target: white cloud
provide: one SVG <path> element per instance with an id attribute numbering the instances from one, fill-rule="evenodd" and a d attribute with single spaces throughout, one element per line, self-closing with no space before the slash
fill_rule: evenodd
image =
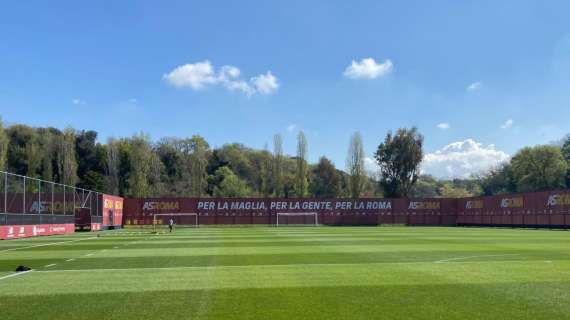
<path id="1" fill-rule="evenodd" d="M 287 126 L 287 131 L 289 132 L 293 132 L 297 127 L 297 125 L 295 124 L 289 124 L 291 125 Z"/>
<path id="2" fill-rule="evenodd" d="M 471 139 L 452 143 L 445 146 L 440 150 L 425 155 L 422 164 L 422 172 L 433 175 L 440 178 L 464 178 L 468 177 L 472 174 L 484 172 L 496 166 L 501 163 L 509 160 L 509 155 L 503 151 L 499 150 L 492 144 L 486 146 Z"/>
<path id="3" fill-rule="evenodd" d="M 207 85 L 216 83 L 217 79 L 214 73 L 214 69 L 210 62 L 206 60 L 207 61 L 200 62 L 193 64 L 186 64 L 177 67 L 169 73 L 162 76 L 171 84 L 178 87 L 189 87 L 196 90 L 202 89 Z"/>
<path id="4" fill-rule="evenodd" d="M 373 175 L 378 173 L 380 169 L 375 159 L 370 157 L 365 157 L 364 160 L 364 165 L 366 172 Z"/>
<path id="5" fill-rule="evenodd" d="M 250 96 L 256 93 L 264 95 L 275 93 L 279 87 L 279 81 L 269 70 L 266 74 L 262 74 L 251 78 L 249 82 L 240 79 L 241 72 L 239 68 L 229 65 L 222 66 L 217 72 L 214 66 L 207 60 L 206 61 L 182 65 L 177 67 L 162 77 L 170 84 L 177 87 L 188 87 L 194 90 L 200 90 L 208 86 L 212 86 L 219 85 L 231 91 L 240 91 Z"/>
<path id="6" fill-rule="evenodd" d="M 442 130 L 446 130 L 450 128 L 450 127 L 449 123 L 440 123 L 437 125 L 437 129 L 438 128 Z"/>
<path id="7" fill-rule="evenodd" d="M 507 120 L 501 125 L 501 129 L 507 129 L 511 128 L 514 124 L 514 120 L 513 119 L 509 119 Z"/>
<path id="8" fill-rule="evenodd" d="M 253 95 L 255 93 L 255 89 L 246 82 L 241 80 L 237 81 L 223 81 L 222 83 L 224 87 L 231 91 L 240 91 L 244 93 L 249 96 Z"/>
<path id="9" fill-rule="evenodd" d="M 73 100 L 72 98 L 72 104 L 77 105 L 86 105 L 86 102 L 78 98 L 74 98 Z"/>
<path id="10" fill-rule="evenodd" d="M 279 87 L 279 83 L 277 78 L 269 71 L 265 74 L 262 74 L 258 76 L 251 79 L 251 81 L 257 91 L 265 95 L 273 94 Z"/>
<path id="11" fill-rule="evenodd" d="M 228 65 L 223 65 L 220 70 L 219 77 L 222 79 L 233 79 L 238 78 L 241 72 L 240 71 L 237 67 L 232 66 Z"/>
<path id="12" fill-rule="evenodd" d="M 351 65 L 346 68 L 343 74 L 347 77 L 353 79 L 372 79 L 389 74 L 393 69 L 393 65 L 391 60 L 387 59 L 382 63 L 378 63 L 372 58 L 365 58 L 358 62 L 353 59 Z"/>
<path id="13" fill-rule="evenodd" d="M 474 82 L 466 87 L 466 90 L 469 91 L 475 91 L 479 90 L 482 86 L 482 83 L 480 82 Z"/>

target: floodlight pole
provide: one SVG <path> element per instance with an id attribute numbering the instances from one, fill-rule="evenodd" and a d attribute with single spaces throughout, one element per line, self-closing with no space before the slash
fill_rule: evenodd
<path id="1" fill-rule="evenodd" d="M 41 206 L 41 181 L 38 180 L 38 211 L 40 224 L 42 223 Z"/>
<path id="2" fill-rule="evenodd" d="M 7 180 L 8 174 L 6 173 L 4 173 L 4 213 L 7 213 L 7 200 L 8 182 L 8 178 Z"/>
<path id="3" fill-rule="evenodd" d="M 26 212 L 26 179 L 24 176 L 23 183 L 24 188 L 23 191 L 23 214 L 27 213 Z"/>

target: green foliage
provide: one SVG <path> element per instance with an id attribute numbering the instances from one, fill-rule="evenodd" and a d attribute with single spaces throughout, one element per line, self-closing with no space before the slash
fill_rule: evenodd
<path id="1" fill-rule="evenodd" d="M 414 129 L 399 129 L 395 136 L 389 133 L 374 155 L 383 169 L 380 173 L 366 172 L 364 165 L 365 154 L 360 134 L 356 133 L 351 137 L 345 170 L 338 170 L 327 158 L 321 158 L 317 164 L 310 165 L 307 160 L 307 140 L 301 131 L 297 138 L 297 151 L 295 156 L 284 155 L 282 137 L 278 134 L 273 137 L 273 154 L 266 148 L 257 150 L 238 143 L 230 143 L 212 149 L 203 137 L 196 135 L 189 138 L 164 138 L 154 143 L 143 133 L 130 138 L 110 139 L 105 143 L 97 142 L 97 132 L 68 128 L 63 131 L 53 128 L 34 128 L 23 125 L 14 125 L 4 128 L 0 119 L 0 168 L 12 172 L 125 196 L 214 196 L 218 194 L 245 194 L 251 196 L 298 197 L 366 197 L 395 196 L 432 197 L 471 195 L 490 195 L 523 191 L 555 189 L 570 186 L 570 136 L 566 137 L 560 148 L 551 146 L 523 149 L 513 160 L 475 178 L 467 179 L 442 180 L 418 175 L 417 162 L 421 155 L 422 136 Z M 233 173 L 222 188 L 222 179 L 214 179 L 218 170 L 223 167 Z"/>
<path id="2" fill-rule="evenodd" d="M 105 186 L 105 178 L 101 173 L 93 171 L 87 171 L 84 175 L 81 184 L 80 184 L 82 188 L 90 190 L 100 191 L 104 190 Z"/>
<path id="3" fill-rule="evenodd" d="M 105 192 L 113 194 L 119 194 L 120 182 L 119 174 L 120 164 L 119 148 L 119 144 L 114 138 L 110 138 L 107 143 L 105 150 Z"/>
<path id="4" fill-rule="evenodd" d="M 129 161 L 130 170 L 127 182 L 128 186 L 128 196 L 137 197 L 148 197 L 150 194 L 149 176 L 151 171 L 151 146 L 149 137 L 143 133 L 136 135 L 130 140 Z"/>
<path id="5" fill-rule="evenodd" d="M 479 181 L 474 179 L 463 179 L 443 180 L 439 180 L 429 175 L 420 175 L 416 183 L 412 188 L 410 193 L 410 197 L 427 198 L 445 197 L 452 198 L 479 196 L 483 192 L 479 184 Z"/>
<path id="6" fill-rule="evenodd" d="M 8 150 L 8 146 L 9 140 L 4 128 L 2 119 L 0 116 L 0 170 L 6 170 L 7 162 Z"/>
<path id="7" fill-rule="evenodd" d="M 429 198 L 438 197 L 442 186 L 441 182 L 430 175 L 419 175 L 417 182 L 413 186 L 411 190 L 409 195 L 410 197 L 425 198 Z"/>
<path id="8" fill-rule="evenodd" d="M 74 128 L 68 127 L 63 131 L 62 135 L 58 136 L 57 143 L 56 159 L 57 163 L 59 182 L 68 185 L 75 185 L 78 180 L 77 172 L 78 162 L 77 162 L 75 145 L 76 143 L 75 138 L 76 134 Z"/>
<path id="9" fill-rule="evenodd" d="M 7 165 L 9 169 L 15 173 L 25 175 L 36 176 L 36 172 L 39 167 L 37 159 L 38 155 L 37 135 L 34 129 L 30 127 L 22 125 L 13 125 L 5 130 L 9 140 L 9 144 L 7 150 Z"/>
<path id="10" fill-rule="evenodd" d="M 303 197 L 307 194 L 308 183 L 307 179 L 308 169 L 307 159 L 308 147 L 306 138 L 303 131 L 299 131 L 297 139 L 297 152 L 296 163 L 295 192 L 298 197 Z"/>
<path id="11" fill-rule="evenodd" d="M 470 197 L 474 195 L 466 189 L 461 187 L 457 187 L 453 185 L 454 184 L 448 182 L 443 184 L 439 191 L 439 195 L 442 197 L 449 198 L 459 198 Z"/>
<path id="12" fill-rule="evenodd" d="M 347 158 L 347 163 L 346 165 L 349 177 L 348 180 L 348 186 L 351 198 L 359 198 L 362 194 L 366 186 L 367 180 L 364 164 L 364 160 L 365 156 L 361 134 L 357 132 L 352 135 L 350 140 Z"/>
<path id="13" fill-rule="evenodd" d="M 530 191 L 542 191 L 552 189 L 564 188 L 566 183 L 565 179 L 568 169 L 568 165 L 559 147 L 548 145 L 522 148 L 511 160 L 512 173 L 516 184 L 517 191 L 525 192 Z"/>
<path id="14" fill-rule="evenodd" d="M 486 173 L 482 175 L 478 178 L 482 191 L 483 195 L 489 196 L 494 195 L 501 194 L 505 194 L 509 193 L 516 192 L 516 183 L 515 183 L 511 166 L 508 162 L 490 170 Z"/>
<path id="15" fill-rule="evenodd" d="M 238 177 L 230 168 L 225 166 L 218 168 L 215 173 L 213 179 L 215 182 L 215 186 L 213 191 L 213 195 L 219 197 L 245 197 L 251 195 L 251 191 L 245 182 Z"/>
<path id="16" fill-rule="evenodd" d="M 332 162 L 325 157 L 321 157 L 317 165 L 312 169 L 309 189 L 312 195 L 319 198 L 333 198 L 338 196 L 341 191 L 341 178 Z"/>
<path id="17" fill-rule="evenodd" d="M 273 192 L 276 197 L 283 196 L 284 192 L 284 182 L 283 171 L 284 159 L 282 143 L 282 138 L 280 134 L 276 134 L 273 139 L 274 149 L 273 155 L 272 178 Z"/>
<path id="18" fill-rule="evenodd" d="M 381 170 L 381 183 L 384 188 L 386 196 L 391 197 L 395 197 L 408 196 L 413 186 L 416 182 L 419 176 L 419 172 L 420 164 L 423 158 L 423 152 L 422 148 L 424 138 L 418 131 L 416 127 L 410 129 L 400 128 L 394 136 L 390 131 L 385 138 L 384 142 L 379 145 L 375 154 L 375 158 Z"/>
<path id="19" fill-rule="evenodd" d="M 570 188 L 570 135 L 567 135 L 565 139 L 564 140 L 561 150 L 562 154 L 566 161 L 568 166 L 568 170 L 567 170 L 565 179 L 567 188 Z"/>

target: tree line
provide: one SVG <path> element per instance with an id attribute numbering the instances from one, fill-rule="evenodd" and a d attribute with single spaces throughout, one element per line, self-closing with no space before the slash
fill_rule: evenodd
<path id="1" fill-rule="evenodd" d="M 365 154 L 361 135 L 357 132 L 350 137 L 344 171 L 338 169 L 332 161 L 323 156 L 314 165 L 308 162 L 309 144 L 302 130 L 297 136 L 297 150 L 295 155 L 284 155 L 282 135 L 274 135 L 271 149 L 266 145 L 264 149 L 254 149 L 239 143 L 229 143 L 213 149 L 204 138 L 198 135 L 187 138 L 167 137 L 154 142 L 144 133 L 118 139 L 110 138 L 104 143 L 99 142 L 97 132 L 89 130 L 38 128 L 17 124 L 4 127 L 0 119 L 0 170 L 128 197 L 192 196 L 197 197 L 317 197 L 321 198 L 342 197 L 458 197 L 556 189 L 570 187 L 570 137 L 560 146 L 548 145 L 523 148 L 509 162 L 480 175 L 466 179 L 440 180 L 428 175 L 421 175 L 420 167 L 423 156 L 423 137 L 416 128 L 398 130 L 394 133 L 389 132 L 373 154 L 379 168 L 379 172 L 367 172 L 365 165 Z"/>

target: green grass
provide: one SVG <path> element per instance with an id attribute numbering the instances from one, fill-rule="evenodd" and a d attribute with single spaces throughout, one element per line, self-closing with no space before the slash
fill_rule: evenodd
<path id="1" fill-rule="evenodd" d="M 0 242 L 0 319 L 307 319 L 570 319 L 570 232 L 542 230 L 394 227 L 320 227 L 316 228 L 219 228 L 179 229 L 173 234 L 154 235 L 147 231 L 128 230 L 104 232 L 98 237 L 88 233 Z M 6 278 L 20 264 L 31 266 L 35 271 Z"/>

